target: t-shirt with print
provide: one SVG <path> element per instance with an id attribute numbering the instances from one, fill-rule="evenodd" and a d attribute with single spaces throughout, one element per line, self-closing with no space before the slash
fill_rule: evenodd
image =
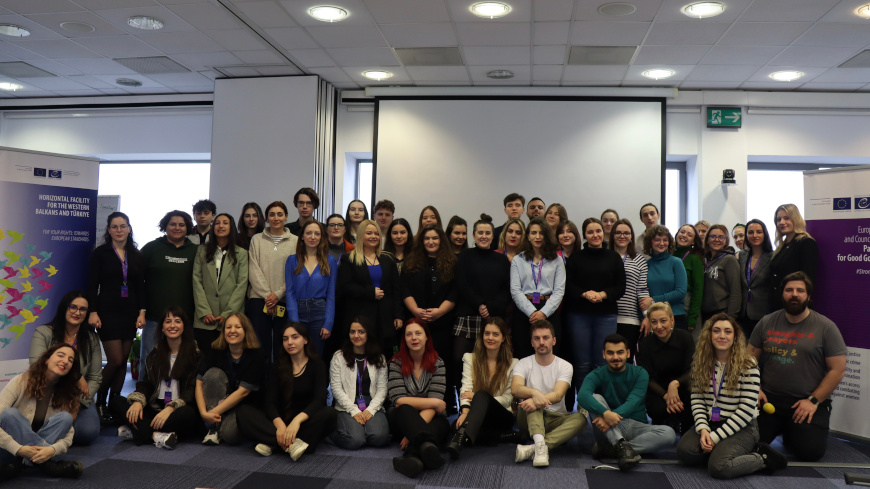
<path id="1" fill-rule="evenodd" d="M 557 381 L 563 381 L 570 385 L 572 380 L 573 372 L 573 366 L 568 362 L 556 356 L 551 365 L 543 366 L 539 365 L 535 358 L 535 354 L 518 361 L 513 371 L 514 376 L 524 377 L 526 386 L 537 390 L 546 395 L 554 390 Z M 568 413 L 563 396 L 558 403 L 552 404 L 547 410 L 564 414 Z"/>
<path id="2" fill-rule="evenodd" d="M 749 342 L 753 347 L 762 349 L 761 366 L 763 391 L 774 396 L 798 399 L 807 398 L 821 382 L 828 370 L 826 358 L 847 354 L 847 347 L 836 325 L 828 318 L 812 310 L 803 321 L 793 324 L 788 321 L 785 310 L 779 310 L 762 318 L 754 329 Z"/>

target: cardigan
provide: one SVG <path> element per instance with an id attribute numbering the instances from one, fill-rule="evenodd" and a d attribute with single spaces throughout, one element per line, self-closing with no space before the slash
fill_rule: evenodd
<path id="1" fill-rule="evenodd" d="M 335 304 L 336 284 L 339 266 L 337 260 L 331 255 L 327 255 L 327 261 L 329 268 L 329 274 L 325 276 L 322 275 L 319 263 L 310 275 L 304 265 L 300 273 L 296 274 L 295 270 L 298 264 L 298 256 L 294 254 L 288 257 L 284 268 L 285 278 L 286 304 L 289 321 L 299 322 L 299 311 L 297 301 L 313 299 L 324 299 L 326 303 L 325 318 L 322 328 L 332 331 L 335 315 Z"/>
<path id="2" fill-rule="evenodd" d="M 446 369 L 443 361 L 439 356 L 436 360 L 434 372 L 423 371 L 419 380 L 412 376 L 406 377 L 402 375 L 402 366 L 399 357 L 393 357 L 388 366 L 388 394 L 393 405 L 400 399 L 404 397 L 417 397 L 444 400 L 446 389 Z M 446 411 L 438 414 L 446 416 Z"/>
<path id="3" fill-rule="evenodd" d="M 249 298 L 265 299 L 271 293 L 275 293 L 280 301 L 284 300 L 286 286 L 284 269 L 287 258 L 295 253 L 298 238 L 286 229 L 278 244 L 274 243 L 267 229 L 252 238 L 249 251 L 249 276 L 250 290 L 248 294 Z"/>
<path id="4" fill-rule="evenodd" d="M 598 315 L 618 314 L 617 301 L 625 294 L 626 275 L 622 259 L 615 251 L 602 248 L 595 248 L 585 247 L 572 253 L 568 259 L 566 269 L 566 295 L 568 300 L 567 305 L 569 312 Z M 598 303 L 592 303 L 583 297 L 583 293 L 590 291 L 602 291 L 606 293 L 606 298 Z"/>
<path id="5" fill-rule="evenodd" d="M 752 366 L 744 370 L 740 377 L 736 391 L 729 390 L 724 388 L 719 392 L 718 401 L 714 398 L 712 377 L 704 386 L 693 386 L 693 391 L 691 395 L 691 406 L 694 419 L 696 432 L 700 433 L 702 429 L 708 430 L 714 443 L 718 443 L 724 439 L 735 434 L 747 426 L 754 419 L 758 417 L 757 403 L 760 386 L 760 374 L 757 366 Z M 715 400 L 715 406 L 720 408 L 720 419 L 725 422 L 717 429 L 712 431 L 709 423 L 711 410 Z M 721 379 L 725 365 L 716 360 L 714 368 L 716 378 Z"/>
<path id="6" fill-rule="evenodd" d="M 504 408 L 510 412 L 513 399 L 511 388 L 514 368 L 519 360 L 516 358 L 512 358 L 510 367 L 506 372 L 506 380 L 505 385 L 501 393 L 493 398 Z M 464 353 L 462 359 L 462 378 L 460 392 L 475 392 L 473 388 L 473 353 Z M 472 399 L 460 399 L 460 409 L 463 407 L 470 407 Z"/>
<path id="7" fill-rule="evenodd" d="M 0 413 L 8 408 L 16 408 L 32 423 L 36 413 L 37 401 L 26 393 L 27 381 L 29 373 L 25 372 L 10 380 L 0 393 Z M 0 447 L 14 456 L 23 446 L 16 441 L 0 427 Z M 50 446 L 55 449 L 55 457 L 64 455 L 72 443 L 75 429 L 71 427 L 68 433 Z M 45 416 L 46 421 L 52 416 L 61 412 L 67 412 L 52 407 L 50 401 Z"/>
<path id="8" fill-rule="evenodd" d="M 354 361 L 354 368 L 349 368 L 341 350 L 335 352 L 330 363 L 330 386 L 335 402 L 334 406 L 337 411 L 349 413 L 351 416 L 355 416 L 361 412 L 356 402 L 355 397 L 357 386 L 357 367 Z M 379 367 L 369 363 L 367 369 L 371 380 L 369 394 L 372 400 L 365 409 L 372 415 L 383 409 L 387 394 L 387 366 Z M 382 355 L 381 360 L 385 361 Z"/>
<path id="9" fill-rule="evenodd" d="M 206 246 L 200 246 L 194 263 L 193 276 L 193 288 L 196 311 L 194 315 L 194 328 L 213 330 L 221 328 L 221 324 L 215 323 L 207 326 L 201 319 L 209 314 L 226 318 L 233 313 L 244 312 L 244 304 L 248 286 L 248 252 L 240 247 L 235 245 L 236 259 L 234 263 L 226 254 L 223 258 L 221 266 L 220 279 L 218 281 L 215 259 L 206 263 Z"/>
<path id="10" fill-rule="evenodd" d="M 542 259 L 541 265 L 533 265 L 533 259 L 527 259 L 525 254 L 518 254 L 511 263 L 510 274 L 510 287 L 512 299 L 522 313 L 529 316 L 537 310 L 527 296 L 538 292 L 542 296 L 550 296 L 541 310 L 548 318 L 557 312 L 565 294 L 566 271 L 563 261 L 559 256 L 552 260 Z M 540 274 L 540 281 L 536 286 L 535 281 Z"/>
<path id="11" fill-rule="evenodd" d="M 81 397 L 80 402 L 85 408 L 94 403 L 93 398 L 99 389 L 102 382 L 102 354 L 99 337 L 92 329 L 88 334 L 88 345 L 76 346 L 77 351 L 85 347 L 89 352 L 89 358 L 86 362 L 84 356 L 76 353 L 80 368 L 81 375 L 86 379 L 89 392 L 88 398 Z M 36 328 L 31 340 L 29 356 L 31 365 L 36 362 L 41 355 L 55 344 L 53 340 L 53 331 L 50 323 Z M 84 323 L 79 328 L 89 328 Z"/>

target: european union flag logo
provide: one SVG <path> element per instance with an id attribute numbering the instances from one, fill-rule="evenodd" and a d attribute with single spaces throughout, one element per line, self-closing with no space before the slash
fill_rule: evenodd
<path id="1" fill-rule="evenodd" d="M 57 179 L 61 179 L 62 177 L 62 171 L 60 170 L 50 170 L 48 176 L 50 178 Z"/>
<path id="2" fill-rule="evenodd" d="M 38 168 L 34 167 L 33 171 L 34 177 L 46 177 L 47 173 L 46 169 L 44 168 Z"/>
<path id="3" fill-rule="evenodd" d="M 852 199 L 847 197 L 843 197 L 839 198 L 833 198 L 833 208 L 835 211 L 840 210 L 851 210 Z"/>
<path id="4" fill-rule="evenodd" d="M 856 197 L 854 202 L 855 206 L 855 209 L 864 210 L 870 209 L 870 197 Z"/>

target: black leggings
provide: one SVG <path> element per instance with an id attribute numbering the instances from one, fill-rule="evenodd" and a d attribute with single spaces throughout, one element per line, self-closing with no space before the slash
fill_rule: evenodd
<path id="1" fill-rule="evenodd" d="M 131 340 L 107 340 L 102 342 L 106 357 L 106 364 L 102 371 L 102 381 L 97 394 L 97 405 L 106 405 L 110 389 L 113 396 L 121 394 L 126 375 L 127 367 L 127 360 L 129 356 L 133 341 Z"/>
<path id="2" fill-rule="evenodd" d="M 245 404 L 240 404 L 235 408 L 238 426 L 241 435 L 258 443 L 262 443 L 274 448 L 279 446 L 277 439 L 277 430 L 273 423 L 261 409 Z M 302 423 L 296 437 L 310 445 L 305 453 L 311 453 L 321 441 L 335 430 L 336 412 L 331 406 L 323 406 L 309 416 L 308 420 Z M 284 420 L 286 425 L 297 413 Z"/>
<path id="3" fill-rule="evenodd" d="M 446 417 L 436 414 L 432 420 L 427 423 L 421 416 L 417 409 L 407 404 L 391 409 L 388 413 L 391 431 L 396 436 L 404 436 L 410 441 L 406 453 L 417 453 L 421 444 L 425 442 L 431 442 L 440 447 L 444 444 L 450 431 L 449 423 Z"/>
<path id="4" fill-rule="evenodd" d="M 123 396 L 113 396 L 109 401 L 109 407 L 116 419 L 125 420 L 125 424 L 131 427 L 136 445 L 152 444 L 152 435 L 155 431 L 150 425 L 156 415 L 160 412 L 148 406 L 144 406 L 142 412 L 142 418 L 133 424 L 129 423 L 126 416 L 131 404 Z M 195 433 L 203 425 L 196 409 L 190 405 L 186 405 L 174 410 L 168 417 L 160 431 L 168 433 L 175 432 L 179 439 L 184 435 Z"/>
<path id="5" fill-rule="evenodd" d="M 499 434 L 512 429 L 515 420 L 511 411 L 504 408 L 490 393 L 481 390 L 474 393 L 469 411 L 465 421 L 465 432 L 473 444 L 496 441 Z"/>

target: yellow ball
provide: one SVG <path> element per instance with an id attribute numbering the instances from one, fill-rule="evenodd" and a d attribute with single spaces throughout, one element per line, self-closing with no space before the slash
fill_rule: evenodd
<path id="1" fill-rule="evenodd" d="M 773 414 L 775 411 L 775 406 L 768 402 L 764 404 L 762 408 L 764 412 L 768 414 Z"/>

